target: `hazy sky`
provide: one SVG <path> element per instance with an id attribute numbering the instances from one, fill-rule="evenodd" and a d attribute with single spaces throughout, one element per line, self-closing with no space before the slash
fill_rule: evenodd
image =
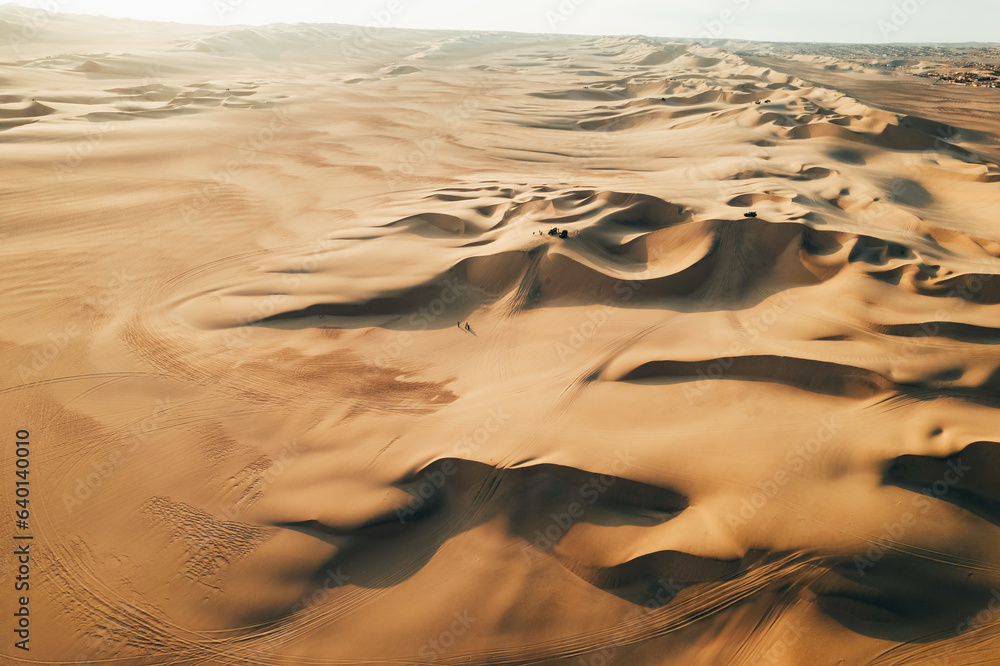
<path id="1" fill-rule="evenodd" d="M 63 0 L 22 0 L 20 4 L 66 12 L 204 24 L 262 24 L 278 22 L 323 22 L 400 27 L 598 34 L 642 34 L 670 37 L 721 37 L 770 41 L 927 42 L 1000 41 L 1000 0 L 702 0 L 423 0 Z"/>

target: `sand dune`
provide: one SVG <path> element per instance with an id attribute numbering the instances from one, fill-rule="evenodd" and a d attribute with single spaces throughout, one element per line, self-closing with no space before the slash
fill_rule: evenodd
<path id="1" fill-rule="evenodd" d="M 222 29 L 59 15 L 3 5 L 0 25 L 11 46 L 0 58 L 0 142 L 3 152 L 3 387 L 5 492 L 14 500 L 15 432 L 30 432 L 30 528 L 4 513 L 7 534 L 32 533 L 31 654 L 3 643 L 4 663 L 253 664 L 415 663 L 718 664 L 991 663 L 1000 658 L 998 442 L 1000 307 L 998 90 L 962 90 L 962 110 L 949 114 L 955 88 L 910 75 L 923 60 L 900 58 L 893 73 L 830 53 L 789 55 L 787 48 L 647 39 L 412 31 L 304 24 Z"/>

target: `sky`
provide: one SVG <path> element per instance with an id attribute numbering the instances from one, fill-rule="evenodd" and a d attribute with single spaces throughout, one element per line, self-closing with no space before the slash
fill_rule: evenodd
<path id="1" fill-rule="evenodd" d="M 327 0 L 49 0 L 23 0 L 18 4 L 54 11 L 198 24 L 224 25 L 313 22 L 391 27 L 507 31 L 572 34 L 640 34 L 664 37 L 715 38 L 779 41 L 870 43 L 903 42 L 1000 42 L 1000 0 L 676 0 Z"/>

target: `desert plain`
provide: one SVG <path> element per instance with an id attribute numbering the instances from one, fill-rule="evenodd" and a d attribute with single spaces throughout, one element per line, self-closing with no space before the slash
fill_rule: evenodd
<path id="1" fill-rule="evenodd" d="M 307 24 L 214 28 L 58 14 L 0 6 L 0 313 L 3 529 L 3 664 L 1000 664 L 1000 96 L 1000 48 L 983 45 L 858 46 L 406 30 Z"/>

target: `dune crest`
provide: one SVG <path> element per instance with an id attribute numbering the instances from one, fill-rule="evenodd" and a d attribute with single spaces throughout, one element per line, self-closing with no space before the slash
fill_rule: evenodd
<path id="1" fill-rule="evenodd" d="M 1000 655 L 998 520 L 1000 345 L 1000 150 L 995 89 L 956 89 L 927 79 L 920 53 L 876 63 L 778 45 L 652 39 L 421 31 L 304 24 L 222 29 L 54 14 L 2 5 L 0 37 L 19 39 L 0 61 L 0 140 L 4 148 L 2 405 L 9 433 L 31 432 L 34 660 L 150 664 L 491 663 L 639 664 L 968 663 Z M 2 466 L 10 481 L 20 454 L 6 446 Z"/>

